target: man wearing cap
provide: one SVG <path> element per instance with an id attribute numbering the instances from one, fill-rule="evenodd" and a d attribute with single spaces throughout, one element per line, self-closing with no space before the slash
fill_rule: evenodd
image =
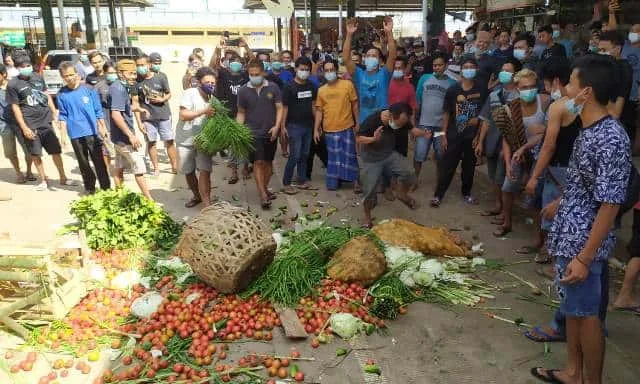
<path id="1" fill-rule="evenodd" d="M 111 139 L 115 146 L 116 151 L 114 177 L 116 187 L 123 184 L 123 173 L 125 166 L 130 168 L 143 195 L 148 199 L 152 200 L 144 175 L 147 171 L 141 143 L 134 133 L 133 111 L 129 90 L 135 85 L 136 73 L 136 63 L 132 60 L 123 59 L 117 63 L 119 81 L 114 81 L 109 88 L 109 108 L 111 115 L 111 122 L 110 127 Z"/>
<path id="2" fill-rule="evenodd" d="M 160 73 L 153 70 L 154 68 L 159 70 L 158 59 L 161 63 L 160 55 L 156 53 L 151 56 L 143 55 L 136 59 L 136 73 L 143 78 L 137 85 L 133 97 L 139 103 L 141 110 L 147 110 L 137 115 L 138 121 L 148 141 L 148 152 L 152 163 L 154 176 L 159 176 L 157 148 L 156 144 L 158 140 L 163 140 L 171 165 L 172 173 L 177 173 L 177 154 L 174 142 L 175 135 L 171 123 L 171 110 L 168 102 L 171 97 L 170 87 L 166 75 Z M 157 63 L 152 66 L 153 62 Z"/>
<path id="3" fill-rule="evenodd" d="M 157 75 L 164 77 L 168 79 L 167 75 L 163 72 L 161 72 L 162 62 L 162 58 L 160 54 L 156 52 L 154 52 L 149 55 L 150 65 L 151 63 L 150 70 L 153 72 Z"/>

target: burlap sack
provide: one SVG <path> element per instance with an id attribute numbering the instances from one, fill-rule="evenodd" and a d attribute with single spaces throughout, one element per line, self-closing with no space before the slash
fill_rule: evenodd
<path id="1" fill-rule="evenodd" d="M 469 244 L 445 228 L 435 228 L 425 227 L 412 222 L 400 219 L 394 219 L 384 222 L 373 227 L 373 232 L 384 242 L 390 245 L 401 247 L 405 247 L 422 253 L 426 255 L 439 256 L 471 256 L 472 254 Z"/>
<path id="2" fill-rule="evenodd" d="M 371 284 L 384 274 L 386 269 L 386 261 L 383 253 L 369 237 L 365 236 L 360 236 L 351 240 L 334 253 L 329 263 L 328 270 L 328 276 L 333 279 L 348 282 L 355 282 L 366 286 Z"/>

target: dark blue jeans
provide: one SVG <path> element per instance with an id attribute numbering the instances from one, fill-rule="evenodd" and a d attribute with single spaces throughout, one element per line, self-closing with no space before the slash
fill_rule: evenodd
<path id="1" fill-rule="evenodd" d="M 602 323 L 603 329 L 606 329 L 605 323 L 609 299 L 609 267 L 607 262 L 605 262 L 601 276 L 601 282 L 602 288 L 601 293 L 599 314 L 598 316 Z M 557 308 L 550 326 L 560 335 L 566 336 L 566 315 Z"/>
<path id="2" fill-rule="evenodd" d="M 287 125 L 287 130 L 289 134 L 289 156 L 285 168 L 283 176 L 283 185 L 288 187 L 291 183 L 294 171 L 297 167 L 297 183 L 301 184 L 307 182 L 307 167 L 308 159 L 310 154 L 313 128 L 311 125 L 307 125 L 291 123 Z"/>

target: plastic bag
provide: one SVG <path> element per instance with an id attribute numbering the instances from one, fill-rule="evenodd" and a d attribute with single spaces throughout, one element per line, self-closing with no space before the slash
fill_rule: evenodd
<path id="1" fill-rule="evenodd" d="M 139 318 L 148 318 L 154 313 L 164 300 L 164 297 L 160 293 L 153 291 L 155 292 L 150 292 L 133 301 L 131 305 L 131 313 L 135 316 Z"/>

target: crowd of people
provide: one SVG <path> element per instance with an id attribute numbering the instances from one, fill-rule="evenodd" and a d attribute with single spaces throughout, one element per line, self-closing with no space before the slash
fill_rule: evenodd
<path id="1" fill-rule="evenodd" d="M 69 185 L 61 158 L 61 146 L 52 123 L 57 120 L 70 138 L 87 194 L 111 187 L 109 173 L 120 186 L 125 167 L 133 173 L 142 194 L 151 199 L 145 178 L 149 156 L 152 176 L 159 173 L 157 142 L 163 141 L 173 173 L 183 174 L 193 195 L 186 207 L 211 205 L 212 157 L 199 151 L 193 143 L 208 117 L 218 113 L 209 103 L 213 96 L 229 106 L 229 117 L 247 125 L 254 137 L 254 149 L 248 159 L 229 152 L 230 185 L 253 174 L 262 208 L 269 209 L 276 196 L 269 187 L 278 143 L 287 161 L 281 176 L 284 194 L 319 188 L 310 180 L 315 156 L 324 163 L 324 188 L 335 191 L 347 183 L 363 198 L 364 226 L 371 226 L 378 193 L 414 209 L 418 206 L 412 194 L 419 190 L 423 166 L 432 149 L 436 167 L 431 208 L 442 206 L 459 164 L 461 169 L 461 196 L 466 205 L 478 204 L 473 192 L 476 168 L 486 162 L 496 206 L 482 213 L 496 228 L 493 234 L 500 238 L 513 231 L 513 211 L 517 202 L 540 218 L 532 244 L 516 252 L 535 255 L 536 263 L 553 263 L 561 304 L 551 325 L 531 328 L 525 336 L 538 342 L 567 341 L 568 364 L 564 370 L 532 369 L 532 374 L 543 381 L 569 383 L 601 383 L 604 348 L 604 321 L 608 304 L 608 259 L 612 254 L 620 215 L 637 203 L 639 176 L 632 164 L 631 153 L 637 127 L 640 74 L 640 25 L 633 25 L 625 38 L 617 27 L 614 4 L 607 22 L 594 20 L 584 27 L 556 22 L 538 28 L 536 33 L 477 23 L 449 39 L 446 33 L 429 42 L 415 41 L 408 46 L 395 43 L 392 18 L 386 17 L 380 40 L 363 50 L 353 50 L 352 40 L 359 27 L 356 20 L 347 20 L 343 50 L 323 53 L 305 47 L 297 53 L 286 50 L 274 55 L 252 51 L 242 38 L 237 48 L 229 49 L 226 36 L 219 42 L 209 63 L 199 47 L 189 56 L 175 129 L 169 104 L 172 95 L 159 53 L 109 64 L 99 52 L 82 52 L 77 63 L 65 62 L 58 67 L 65 84 L 53 102 L 27 56 L 5 57 L 5 66 L 0 66 L 0 123 L 5 154 L 15 169 L 18 183 L 35 180 L 30 164 L 37 166 L 38 190 L 46 190 L 49 183 L 42 164 L 43 148 L 53 158 L 62 185 Z M 632 296 L 640 271 L 640 206 L 636 206 L 625 281 L 614 307 L 640 313 L 640 305 Z M 16 145 L 24 147 L 27 173 L 21 171 Z M 136 128 L 144 135 L 145 143 L 138 139 Z"/>

